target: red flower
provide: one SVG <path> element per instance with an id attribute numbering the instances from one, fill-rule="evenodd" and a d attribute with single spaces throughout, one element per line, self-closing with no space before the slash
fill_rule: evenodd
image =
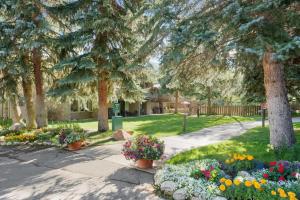
<path id="1" fill-rule="evenodd" d="M 291 176 L 296 177 L 297 173 L 295 172 L 294 171 L 291 175 Z"/>
<path id="2" fill-rule="evenodd" d="M 284 166 L 281 164 L 280 163 L 278 170 L 278 172 L 282 174 L 283 172 L 284 174 Z"/>
<path id="3" fill-rule="evenodd" d="M 274 168 L 270 168 L 270 172 L 273 172 L 274 170 Z"/>
<path id="4" fill-rule="evenodd" d="M 266 173 L 262 175 L 264 176 L 263 177 L 266 179 L 270 178 L 268 177 L 270 176 Z"/>
<path id="5" fill-rule="evenodd" d="M 274 166 L 278 163 L 275 161 L 268 163 L 271 165 L 269 166 Z"/>
<path id="6" fill-rule="evenodd" d="M 280 176 L 278 180 L 281 181 L 285 181 L 285 180 L 284 176 Z"/>
<path id="7" fill-rule="evenodd" d="M 204 176 L 208 179 L 210 178 L 210 171 L 208 170 L 203 170 L 202 172 Z"/>

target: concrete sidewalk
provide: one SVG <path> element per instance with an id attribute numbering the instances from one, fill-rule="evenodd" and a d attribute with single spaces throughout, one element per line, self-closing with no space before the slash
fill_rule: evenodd
<path id="1" fill-rule="evenodd" d="M 53 148 L 48 148 L 33 152 L 7 149 L 1 146 L 0 153 L 0 200 L 37 200 L 41 199 L 52 200 L 97 200 L 121 200 L 160 199 L 153 194 L 153 189 L 151 185 L 153 182 L 153 174 L 140 171 L 105 159 L 116 154 L 121 154 L 112 147 L 101 147 L 86 149 L 81 153 L 75 153 Z"/>

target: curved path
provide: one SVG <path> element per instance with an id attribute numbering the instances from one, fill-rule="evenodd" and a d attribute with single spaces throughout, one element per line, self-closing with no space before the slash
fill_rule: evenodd
<path id="1" fill-rule="evenodd" d="M 242 122 L 220 125 L 202 129 L 201 130 L 182 135 L 163 138 L 165 142 L 166 146 L 165 154 L 168 156 L 184 151 L 194 148 L 216 143 L 229 139 L 233 137 L 241 135 L 248 130 L 256 127 L 261 126 L 262 121 L 254 121 L 250 122 Z M 300 122 L 300 117 L 296 117 L 298 118 L 293 118 L 293 122 Z"/>
<path id="2" fill-rule="evenodd" d="M 78 152 L 71 152 L 54 148 L 50 148 L 37 150 L 26 146 L 20 147 L 14 149 L 0 146 L 0 200 L 29 200 L 34 199 L 57 200 L 121 200 L 125 199 L 130 200 L 154 200 L 161 199 L 153 194 L 151 185 L 153 182 L 153 174 L 151 173 L 134 169 L 131 163 L 126 160 L 120 154 L 122 143 L 100 146 L 84 149 Z M 261 125 L 261 122 L 244 122 L 217 126 L 203 129 L 199 131 L 179 136 L 175 136 L 163 138 L 166 144 L 166 152 L 167 156 L 193 148 L 219 142 L 241 134 L 247 130 Z M 294 120 L 300 122 L 300 117 Z"/>

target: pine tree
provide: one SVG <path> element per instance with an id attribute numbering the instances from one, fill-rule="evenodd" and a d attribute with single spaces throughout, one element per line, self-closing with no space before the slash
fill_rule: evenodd
<path id="1" fill-rule="evenodd" d="M 19 72 L 18 74 L 22 81 L 21 81 L 27 109 L 27 124 L 28 128 L 42 127 L 47 126 L 47 109 L 45 103 L 45 98 L 43 85 L 42 64 L 42 49 L 46 44 L 48 42 L 49 26 L 43 12 L 40 1 L 34 0 L 30 1 L 16 0 L 11 1 L 1 1 L 1 12 L 5 21 L 10 26 L 9 29 L 4 29 L 5 34 L 9 36 L 7 40 L 11 40 L 11 45 L 7 47 L 12 54 L 11 56 L 14 63 L 15 70 Z M 33 80 L 35 84 L 36 94 L 35 106 L 33 102 Z M 9 58 L 7 58 L 5 63 L 7 68 L 9 67 Z"/>
<path id="2" fill-rule="evenodd" d="M 148 54 L 147 50 L 142 54 L 136 50 L 141 47 L 142 36 L 135 34 L 135 26 L 139 26 L 134 22 L 135 16 L 142 1 L 94 1 L 78 0 L 78 1 L 47 6 L 46 10 L 50 17 L 54 16 L 61 19 L 64 22 L 62 27 L 69 27 L 69 29 L 65 28 L 62 35 L 57 38 L 59 51 L 64 52 L 64 59 L 55 66 L 54 69 L 66 72 L 66 75 L 61 79 L 57 81 L 55 87 L 48 93 L 53 96 L 78 94 L 81 87 L 97 87 L 98 99 L 98 131 L 103 132 L 108 130 L 108 106 L 109 98 L 113 96 L 131 100 L 133 99 L 141 101 L 143 97 L 143 91 L 139 84 L 138 78 L 143 71 L 144 67 L 140 61 L 144 59 Z"/>
<path id="3" fill-rule="evenodd" d="M 276 149 L 285 146 L 291 146 L 296 142 L 292 124 L 290 108 L 287 96 L 286 82 L 284 76 L 284 68 L 299 65 L 300 47 L 299 31 L 300 27 L 299 1 L 295 0 L 289 1 L 278 0 L 268 1 L 259 0 L 255 1 L 222 0 L 206 0 L 200 2 L 197 8 L 184 15 L 177 21 L 171 35 L 172 44 L 168 56 L 170 59 L 177 60 L 179 63 L 196 54 L 198 48 L 211 49 L 215 49 L 217 53 L 214 57 L 215 62 L 220 66 L 225 66 L 238 68 L 242 71 L 251 66 L 253 62 L 245 62 L 249 56 L 254 57 L 255 65 L 263 67 L 264 73 L 264 83 L 269 112 L 270 132 L 270 142 Z M 180 6 L 187 7 L 184 3 Z M 170 7 L 175 6 L 171 3 Z"/>

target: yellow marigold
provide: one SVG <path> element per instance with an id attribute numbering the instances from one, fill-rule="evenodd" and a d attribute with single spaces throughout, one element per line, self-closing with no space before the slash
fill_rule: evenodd
<path id="1" fill-rule="evenodd" d="M 219 186 L 219 188 L 221 191 L 225 191 L 226 190 L 226 186 L 222 184 Z"/>
<path id="2" fill-rule="evenodd" d="M 252 184 L 256 183 L 258 181 L 254 179 L 253 181 L 252 179 Z"/>
<path id="3" fill-rule="evenodd" d="M 296 197 L 296 194 L 293 192 L 288 192 L 288 196 L 291 197 Z"/>
<path id="4" fill-rule="evenodd" d="M 276 191 L 272 190 L 271 193 L 273 196 L 277 195 Z"/>
<path id="5" fill-rule="evenodd" d="M 226 177 L 225 179 L 224 177 L 220 179 L 220 183 L 224 183 L 226 181 Z"/>
<path id="6" fill-rule="evenodd" d="M 284 192 L 280 192 L 279 194 L 281 198 L 286 198 L 287 196 L 288 195 Z"/>
<path id="7" fill-rule="evenodd" d="M 240 156 L 239 159 L 241 160 L 245 160 L 245 156 Z"/>
<path id="8" fill-rule="evenodd" d="M 252 186 L 252 182 L 248 180 L 246 181 L 245 182 L 245 186 L 247 187 L 251 187 Z"/>
<path id="9" fill-rule="evenodd" d="M 290 197 L 289 200 L 299 200 L 295 197 Z"/>
<path id="10" fill-rule="evenodd" d="M 228 178 L 225 182 L 226 187 L 227 186 L 231 186 L 232 185 L 232 181 L 229 179 Z"/>
<path id="11" fill-rule="evenodd" d="M 263 179 L 261 179 L 260 182 L 262 184 L 266 184 L 267 182 L 267 180 Z"/>
<path id="12" fill-rule="evenodd" d="M 247 158 L 247 160 L 251 161 L 252 160 L 255 158 L 251 155 L 248 155 Z"/>
<path id="13" fill-rule="evenodd" d="M 235 179 L 234 182 L 234 184 L 238 186 L 239 184 L 240 186 L 240 182 L 241 183 L 239 179 Z"/>
<path id="14" fill-rule="evenodd" d="M 284 193 L 285 192 L 282 188 L 278 188 L 278 190 L 276 190 L 280 193 Z"/>
<path id="15" fill-rule="evenodd" d="M 256 189 L 260 189 L 261 187 L 261 186 L 257 181 L 256 183 L 255 181 L 254 186 Z"/>

